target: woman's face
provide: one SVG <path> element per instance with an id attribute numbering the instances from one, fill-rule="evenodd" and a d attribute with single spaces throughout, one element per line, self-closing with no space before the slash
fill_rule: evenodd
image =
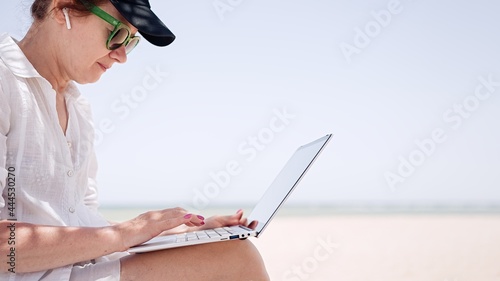
<path id="1" fill-rule="evenodd" d="M 70 79 L 82 84 L 96 82 L 101 76 L 105 72 L 115 63 L 126 63 L 127 57 L 124 45 L 115 50 L 108 50 L 106 47 L 106 42 L 114 27 L 96 15 L 92 14 L 86 17 L 70 16 L 70 20 L 73 28 L 67 31 L 72 40 L 67 40 L 64 48 L 70 51 L 64 53 L 68 54 L 66 61 L 66 71 Z M 126 25 L 131 29 L 133 35 L 138 30 L 125 20 L 111 3 L 108 2 L 100 8 Z"/>

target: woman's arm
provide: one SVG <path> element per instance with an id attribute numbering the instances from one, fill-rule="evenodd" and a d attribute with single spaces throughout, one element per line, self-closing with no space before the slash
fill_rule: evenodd
<path id="1" fill-rule="evenodd" d="M 122 250 L 121 242 L 116 232 L 111 227 L 93 228 L 64 227 L 37 225 L 5 220 L 0 222 L 0 271 L 6 272 L 13 267 L 16 273 L 39 271 L 63 266 L 95 258 L 118 251 Z"/>
<path id="2" fill-rule="evenodd" d="M 202 222 L 198 216 L 190 214 L 180 208 L 147 212 L 134 219 L 114 225 L 105 227 L 67 227 L 38 225 L 4 220 L 0 222 L 0 271 L 6 272 L 13 266 L 8 262 L 15 261 L 15 273 L 40 271 L 59 267 L 93 259 L 115 252 L 124 251 L 133 246 L 144 242 L 164 231 L 183 224 L 200 226 Z"/>

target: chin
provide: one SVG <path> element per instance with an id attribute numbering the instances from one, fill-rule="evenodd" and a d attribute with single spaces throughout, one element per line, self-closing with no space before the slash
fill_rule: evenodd
<path id="1" fill-rule="evenodd" d="M 99 76 L 95 78 L 90 80 L 90 81 L 87 82 L 89 83 L 94 83 L 100 80 L 101 76 L 99 74 Z"/>
<path id="2" fill-rule="evenodd" d="M 96 82 L 100 80 L 102 74 L 100 74 L 93 77 L 87 77 L 84 79 L 75 80 L 76 83 L 81 84 L 91 84 Z"/>

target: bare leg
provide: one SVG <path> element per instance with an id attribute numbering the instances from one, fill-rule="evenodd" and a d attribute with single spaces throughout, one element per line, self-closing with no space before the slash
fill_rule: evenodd
<path id="1" fill-rule="evenodd" d="M 192 281 L 199 280 L 214 280 L 221 281 L 225 280 L 238 281 L 250 280 L 255 281 L 264 281 L 269 280 L 263 261 L 258 251 L 250 241 L 246 240 L 240 240 L 206 244 L 172 249 L 141 254 L 134 254 L 121 259 L 121 281 L 138 280 L 150 281 L 173 280 L 188 280 Z"/>

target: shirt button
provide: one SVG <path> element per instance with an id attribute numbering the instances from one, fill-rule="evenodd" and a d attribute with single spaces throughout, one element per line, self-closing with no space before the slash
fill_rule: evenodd
<path id="1" fill-rule="evenodd" d="M 70 213 L 74 213 L 75 211 L 76 210 L 72 207 L 70 207 L 69 210 Z"/>
<path id="2" fill-rule="evenodd" d="M 67 173 L 68 176 L 71 177 L 73 176 L 74 172 L 71 170 L 70 169 Z"/>
<path id="3" fill-rule="evenodd" d="M 71 142 L 67 142 L 68 147 L 71 148 L 72 147 L 72 143 Z"/>

